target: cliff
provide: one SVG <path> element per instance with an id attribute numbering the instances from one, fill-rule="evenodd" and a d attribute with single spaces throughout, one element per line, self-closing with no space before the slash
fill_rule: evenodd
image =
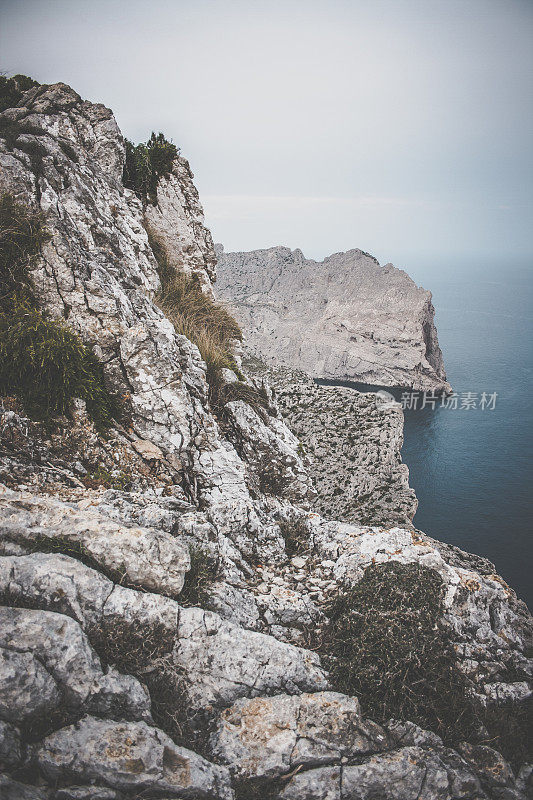
<path id="1" fill-rule="evenodd" d="M 299 450 L 317 493 L 312 507 L 325 517 L 359 524 L 411 526 L 418 504 L 414 491 L 409 485 L 409 470 L 400 457 L 403 438 L 403 414 L 400 404 L 384 403 L 378 394 L 357 392 L 349 388 L 317 385 L 305 372 L 284 367 L 269 367 L 248 353 L 244 360 L 247 373 L 268 381 L 275 394 L 276 402 L 287 424 L 299 440 Z"/>
<path id="2" fill-rule="evenodd" d="M 24 286 L 11 267 L 21 259 L 16 226 L 4 225 L 0 239 L 4 279 L 17 282 L 16 322 L 1 312 L 0 345 L 13 341 L 38 306 L 45 326 L 72 344 L 74 333 L 98 360 L 107 390 L 120 398 L 122 409 L 102 431 L 94 425 L 90 402 L 76 397 L 48 419 L 32 419 L 15 383 L 2 401 L 0 427 L 0 796 L 33 800 L 124 800 L 128 798 L 370 800 L 375 798 L 443 800 L 524 797 L 531 785 L 522 727 L 529 698 L 531 616 L 489 562 L 435 541 L 408 525 L 393 525 L 394 494 L 378 488 L 380 475 L 398 475 L 398 415 L 394 408 L 376 411 L 355 400 L 360 430 L 355 447 L 373 461 L 368 479 L 362 455 L 352 489 L 367 478 L 370 492 L 390 499 L 391 509 L 365 507 L 376 524 L 353 524 L 324 517 L 314 509 L 317 490 L 327 505 L 336 474 L 314 488 L 298 438 L 287 426 L 268 386 L 249 377 L 237 354 L 224 356 L 185 319 L 186 304 L 231 325 L 211 303 L 214 254 L 188 164 L 180 155 L 159 179 L 155 198 L 145 199 L 123 185 L 124 141 L 109 108 L 83 101 L 70 87 L 60 84 L 32 88 L 0 117 L 0 188 L 33 213 L 42 212 L 47 231 L 27 265 L 32 283 Z M 297 424 L 296 411 L 280 397 L 280 405 Z M 310 414 L 316 397 L 300 395 Z M 4 359 L 0 376 L 13 374 Z"/>
<path id="3" fill-rule="evenodd" d="M 345 379 L 374 385 L 411 387 L 418 390 L 449 391 L 435 327 L 431 293 L 418 287 L 405 272 L 387 264 L 381 267 L 376 259 L 360 250 L 334 254 L 319 262 L 306 259 L 300 251 L 282 247 L 228 254 L 217 244 L 218 270 L 217 291 L 220 297 L 230 303 L 246 334 L 248 345 L 269 364 L 279 364 L 303 370 L 312 377 Z"/>

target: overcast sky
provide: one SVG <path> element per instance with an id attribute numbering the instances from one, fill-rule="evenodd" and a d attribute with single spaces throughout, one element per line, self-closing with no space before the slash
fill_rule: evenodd
<path id="1" fill-rule="evenodd" d="M 85 98 L 111 106 L 125 135 L 137 141 L 146 139 L 152 130 L 162 130 L 189 158 L 213 236 L 230 250 L 283 245 L 301 248 L 308 257 L 316 258 L 356 246 L 402 266 L 425 259 L 494 258 L 520 259 L 533 253 L 533 1 L 520 0 L 242 0 L 0 0 L 0 67 L 9 74 L 23 72 L 43 82 L 67 81 Z"/>

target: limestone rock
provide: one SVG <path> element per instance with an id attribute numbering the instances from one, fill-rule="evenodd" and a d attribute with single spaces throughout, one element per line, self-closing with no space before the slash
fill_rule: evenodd
<path id="1" fill-rule="evenodd" d="M 233 796 L 227 771 L 223 768 L 210 763 L 191 751 L 178 746 L 166 735 L 142 722 L 123 724 L 87 716 L 75 725 L 60 730 L 48 736 L 36 750 L 35 757 L 37 763 L 49 780 L 66 779 L 87 782 L 100 782 L 125 792 L 149 790 L 170 797 L 221 800 L 231 800 Z"/>
<path id="2" fill-rule="evenodd" d="M 243 696 L 253 696 L 269 692 L 319 690 L 326 687 L 326 680 L 317 655 L 277 640 L 270 636 L 246 630 L 221 618 L 218 614 L 197 608 L 182 608 L 170 599 L 114 585 L 93 570 L 66 556 L 33 554 L 0 558 L 0 591 L 15 603 L 19 597 L 31 598 L 33 603 L 74 615 L 86 630 L 97 628 L 112 631 L 116 622 L 149 635 L 155 630 L 165 632 L 174 663 L 187 686 L 189 706 L 196 711 L 211 706 L 229 704 Z M 28 615 L 43 613 L 43 619 L 50 619 L 82 634 L 79 626 L 66 616 L 34 611 Z M 77 678 L 70 677 L 83 690 L 82 672 Z"/>
<path id="3" fill-rule="evenodd" d="M 63 615 L 45 611 L 1 607 L 0 612 L 0 651 L 2 659 L 0 717 L 9 722 L 19 724 L 44 720 L 53 712 L 62 707 L 71 713 L 80 714 L 85 710 L 130 719 L 150 718 L 150 702 L 146 690 L 132 677 L 110 670 L 105 674 L 97 657 L 80 627 L 75 621 Z"/>
<path id="4" fill-rule="evenodd" d="M 217 244 L 218 270 L 217 294 L 232 305 L 245 332 L 249 346 L 269 364 L 280 364 L 303 370 L 313 377 L 346 379 L 376 385 L 412 387 L 421 390 L 449 390 L 435 327 L 431 293 L 418 287 L 405 272 L 387 264 L 381 267 L 376 259 L 357 249 L 332 255 L 320 262 L 306 259 L 301 251 L 280 247 L 248 252 L 227 253 Z"/>
<path id="5" fill-rule="evenodd" d="M 0 768 L 8 768 L 16 766 L 21 759 L 21 747 L 19 731 L 12 725 L 0 719 Z"/>
<path id="6" fill-rule="evenodd" d="M 229 766 L 239 779 L 279 777 L 302 765 L 332 764 L 347 756 L 354 756 L 387 749 L 388 738 L 383 729 L 374 723 L 363 720 L 357 699 L 333 692 L 322 692 L 314 694 L 305 693 L 297 696 L 278 695 L 274 697 L 240 700 L 221 714 L 218 728 L 212 737 L 211 750 L 216 758 Z"/>
<path id="7" fill-rule="evenodd" d="M 12 779 L 6 775 L 0 775 L 0 797 L 4 800 L 48 800 L 49 794 L 46 789 L 39 789 L 38 787 L 22 783 Z"/>
<path id="8" fill-rule="evenodd" d="M 454 768 L 434 752 L 416 747 L 407 747 L 396 751 L 372 756 L 359 764 L 315 769 L 295 775 L 280 794 L 281 800 L 375 800 L 419 800 L 422 796 L 426 800 L 483 800 L 486 796 L 475 776 L 471 773 L 469 783 L 459 787 L 453 787 Z"/>
<path id="9" fill-rule="evenodd" d="M 188 164 L 179 156 L 158 187 L 154 204 L 145 204 L 123 185 L 124 143 L 110 109 L 84 101 L 64 83 L 32 89 L 0 117 L 0 188 L 45 214 L 50 237 L 31 270 L 42 311 L 67 322 L 100 357 L 108 386 L 129 399 L 131 419 L 100 437 L 78 400 L 70 414 L 48 426 L 27 419 L 15 399 L 0 399 L 0 474 L 10 486 L 0 494 L 0 581 L 4 694 L 0 711 L 0 758 L 11 777 L 0 779 L 3 796 L 51 800 L 119 800 L 147 793 L 163 798 L 231 798 L 230 773 L 239 789 L 296 798 L 395 798 L 516 800 L 532 783 L 527 764 L 513 780 L 504 760 L 473 740 L 460 753 L 406 719 L 380 725 L 361 718 L 357 699 L 329 692 L 328 677 L 315 651 L 329 602 L 342 585 L 358 582 L 372 563 L 414 562 L 435 568 L 445 584 L 445 628 L 478 705 L 504 714 L 526 704 L 533 666 L 527 655 L 532 619 L 490 563 L 414 531 L 411 521 L 415 501 L 400 461 L 401 415 L 397 407 L 378 406 L 374 396 L 316 387 L 307 378 L 283 376 L 275 387 L 288 428 L 262 375 L 248 376 L 239 351 L 234 356 L 247 384 L 261 387 L 268 413 L 236 400 L 214 416 L 199 348 L 177 332 L 156 303 L 160 282 L 152 244 L 164 247 L 170 263 L 199 280 L 206 295 L 211 295 L 215 255 Z M 312 267 L 300 255 L 286 251 L 265 323 L 281 318 L 305 337 L 300 354 L 289 336 L 275 347 L 308 359 L 324 374 L 347 375 L 426 388 L 446 388 L 428 295 L 405 276 L 354 251 Z M 213 765 L 194 753 L 218 724 L 213 746 L 230 769 Z M 298 297 L 294 276 L 325 303 L 325 313 Z M 182 716 L 191 751 L 174 743 Z M 263 323 L 260 273 L 253 306 Z M 93 479 L 99 467 L 117 482 Z M 223 379 L 234 383 L 237 371 L 228 371 Z M 322 294 L 328 274 L 332 293 Z M 320 496 L 314 501 L 310 475 Z"/>
<path id="10" fill-rule="evenodd" d="M 25 545 L 48 544 L 52 547 L 77 549 L 81 554 L 90 557 L 106 571 L 123 576 L 124 580 L 151 590 L 176 595 L 181 591 L 185 574 L 191 565 L 188 549 L 177 539 L 160 531 L 120 525 L 105 517 L 87 509 L 81 512 L 69 505 L 49 498 L 34 496 L 28 493 L 21 495 L 0 486 L 0 541 L 15 542 Z"/>
<path id="11" fill-rule="evenodd" d="M 324 689 L 328 685 L 317 654 L 290 645 L 263 634 L 244 630 L 222 619 L 216 614 L 196 608 L 183 609 L 180 615 L 178 633 L 179 642 L 175 654 L 176 664 L 187 673 L 192 683 L 189 689 L 190 701 L 193 707 L 202 708 L 207 704 L 228 705 L 239 697 L 284 691 L 291 693 Z"/>
<path id="12" fill-rule="evenodd" d="M 402 463 L 401 450 L 403 442 L 403 414 L 399 404 L 382 405 L 376 394 L 358 392 L 350 388 L 317 385 L 303 371 L 281 367 L 268 367 L 247 353 L 243 362 L 245 369 L 259 379 L 266 379 L 275 391 L 275 399 L 285 422 L 298 439 L 298 450 L 311 477 L 316 494 L 312 508 L 326 517 L 356 524 L 393 525 L 411 525 L 418 504 L 414 491 L 409 485 L 409 469 Z"/>

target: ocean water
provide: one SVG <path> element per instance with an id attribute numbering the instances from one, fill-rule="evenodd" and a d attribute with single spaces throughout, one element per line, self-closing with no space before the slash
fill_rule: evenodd
<path id="1" fill-rule="evenodd" d="M 414 524 L 435 538 L 489 558 L 503 577 L 533 610 L 533 379 L 533 274 L 529 266 L 501 263 L 486 266 L 466 263 L 461 268 L 436 270 L 409 269 L 416 283 L 432 290 L 439 338 L 449 381 L 458 396 L 458 409 L 441 407 L 405 410 L 403 459 L 410 469 L 410 482 L 420 501 Z M 483 391 L 489 397 L 495 393 L 494 408 L 480 408 Z M 475 395 L 467 405 L 476 407 L 461 408 L 463 396 L 467 391 Z"/>

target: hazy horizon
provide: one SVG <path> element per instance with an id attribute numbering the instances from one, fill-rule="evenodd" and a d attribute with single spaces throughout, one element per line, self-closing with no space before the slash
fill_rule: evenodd
<path id="1" fill-rule="evenodd" d="M 190 161 L 212 235 L 229 250 L 246 250 L 281 245 L 301 249 L 309 259 L 357 247 L 406 268 L 426 259 L 444 263 L 452 258 L 527 260 L 533 254 L 533 158 L 531 145 L 533 129 L 533 3 L 516 0 L 355 0 L 260 2 L 198 0 L 107 2 L 97 0 L 89 5 L 56 0 L 3 1 L 0 66 L 9 74 L 21 72 L 45 83 L 65 81 L 84 97 L 111 107 L 124 134 L 135 141 L 146 140 L 152 130 L 163 131 Z"/>

